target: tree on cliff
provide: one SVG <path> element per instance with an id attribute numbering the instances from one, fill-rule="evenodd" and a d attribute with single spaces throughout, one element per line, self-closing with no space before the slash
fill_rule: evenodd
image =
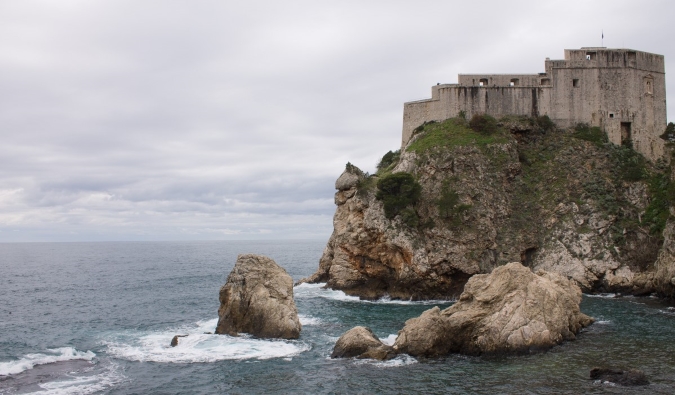
<path id="1" fill-rule="evenodd" d="M 386 175 L 378 181 L 377 186 L 378 190 L 376 194 L 377 199 L 383 201 L 385 216 L 389 219 L 393 218 L 409 205 L 414 205 L 420 197 L 421 193 L 421 186 L 410 173 L 403 172 Z"/>

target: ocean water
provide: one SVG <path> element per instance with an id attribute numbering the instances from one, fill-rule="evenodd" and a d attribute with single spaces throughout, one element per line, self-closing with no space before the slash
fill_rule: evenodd
<path id="1" fill-rule="evenodd" d="M 0 394 L 81 394 L 253 394 L 286 393 L 315 394 L 405 394 L 409 393 L 448 394 L 675 394 L 675 306 L 653 298 L 614 298 L 610 295 L 584 296 L 582 310 L 599 320 L 572 341 L 544 353 L 504 357 L 469 357 L 457 355 L 428 360 L 402 356 L 387 362 L 363 360 L 331 360 L 329 356 L 339 335 L 356 325 L 370 326 L 384 341 L 392 343 L 406 320 L 437 304 L 441 309 L 451 304 L 444 301 L 417 302 L 384 300 L 369 303 L 313 284 L 295 287 L 295 296 L 303 327 L 300 340 L 286 341 L 212 335 L 217 319 L 218 293 L 240 252 L 266 254 L 283 266 L 296 281 L 316 270 L 325 241 L 233 241 L 227 242 L 6 243 L 0 244 Z M 588 379 L 590 368 L 599 365 L 635 367 L 645 371 L 651 382 L 650 386 L 627 388 Z M 175 334 L 188 334 L 174 349 L 168 345 Z"/>

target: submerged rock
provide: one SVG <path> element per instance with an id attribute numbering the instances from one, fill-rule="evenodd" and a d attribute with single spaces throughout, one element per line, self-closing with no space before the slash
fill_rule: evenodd
<path id="1" fill-rule="evenodd" d="M 625 386 L 649 385 L 649 382 L 644 372 L 636 369 L 629 369 L 625 370 L 603 367 L 596 367 L 590 370 L 590 378 L 594 380 L 608 381 L 609 382 Z"/>
<path id="2" fill-rule="evenodd" d="M 175 335 L 172 339 L 170 345 L 172 347 L 176 347 L 178 344 L 178 339 L 181 337 L 186 337 L 189 335 Z"/>
<path id="3" fill-rule="evenodd" d="M 361 326 L 356 326 L 343 334 L 336 343 L 330 358 L 349 358 L 353 357 L 383 360 L 391 359 L 396 355 L 392 347 L 384 344 L 379 339 L 370 328 Z"/>
<path id="4" fill-rule="evenodd" d="M 580 329 L 592 323 L 593 319 L 580 312 L 581 291 L 575 283 L 555 273 L 540 272 L 536 274 L 516 261 L 497 268 L 490 274 L 475 275 L 467 283 L 457 303 L 442 311 L 437 307 L 426 311 L 419 317 L 408 320 L 394 344 L 395 351 L 417 356 L 437 356 L 455 352 L 467 354 L 498 353 L 518 353 L 541 349 L 547 349 L 566 340 L 573 340 Z"/>
<path id="5" fill-rule="evenodd" d="M 279 266 L 271 259 L 262 255 L 247 254 L 238 256 L 237 261 L 225 284 L 220 291 L 220 307 L 218 311 L 219 318 L 215 333 L 235 336 L 239 333 L 246 333 L 263 338 L 272 338 L 295 339 L 299 337 L 301 329 L 296 307 L 293 297 L 293 283 L 292 279 L 283 268 Z"/>

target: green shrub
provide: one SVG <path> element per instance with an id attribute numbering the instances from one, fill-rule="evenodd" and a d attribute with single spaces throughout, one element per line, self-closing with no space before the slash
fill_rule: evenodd
<path id="1" fill-rule="evenodd" d="M 643 219 L 643 223 L 649 225 L 651 234 L 661 234 L 664 228 L 669 215 L 669 207 L 675 203 L 675 183 L 670 181 L 670 174 L 667 173 L 663 174 L 656 174 L 649 179 L 649 190 L 651 198 L 650 202 L 646 209 Z"/>
<path id="2" fill-rule="evenodd" d="M 629 144 L 625 146 L 618 147 L 613 151 L 614 160 L 616 161 L 618 173 L 621 179 L 625 181 L 632 182 L 639 181 L 645 178 L 646 172 L 645 165 L 646 167 L 646 161 L 643 156 L 632 149 Z"/>
<path id="3" fill-rule="evenodd" d="M 397 163 L 400 157 L 400 150 L 392 151 L 390 150 L 384 155 L 380 161 L 377 166 L 378 171 L 386 169 L 392 165 L 392 164 Z"/>
<path id="4" fill-rule="evenodd" d="M 673 122 L 669 122 L 664 132 L 660 137 L 670 143 L 675 142 L 675 125 Z"/>
<path id="5" fill-rule="evenodd" d="M 458 224 L 461 219 L 460 217 L 463 212 L 471 208 L 471 205 L 459 204 L 459 195 L 452 189 L 449 181 L 445 180 L 442 185 L 441 190 L 441 195 L 437 202 L 439 210 L 440 217 L 447 219 L 452 219 L 454 224 Z"/>
<path id="6" fill-rule="evenodd" d="M 607 137 L 606 133 L 602 131 L 599 127 L 590 127 L 588 124 L 580 123 L 575 126 L 574 130 L 573 137 L 584 140 L 589 141 L 597 145 L 601 145 L 607 142 Z"/>
<path id="7" fill-rule="evenodd" d="M 401 172 L 400 173 L 390 174 L 383 177 L 377 182 L 377 188 L 376 199 L 383 201 L 385 217 L 391 219 L 400 213 L 405 208 L 413 205 L 419 200 L 421 193 L 421 186 L 410 173 Z"/>
<path id="8" fill-rule="evenodd" d="M 476 132 L 488 136 L 493 135 L 499 131 L 499 127 L 495 118 L 489 115 L 485 114 L 474 114 L 469 123 L 469 127 Z"/>
<path id="9" fill-rule="evenodd" d="M 401 219 L 404 224 L 411 228 L 417 228 L 419 225 L 419 217 L 413 208 L 407 207 L 400 211 L 399 215 Z"/>
<path id="10" fill-rule="evenodd" d="M 540 130 L 545 131 L 553 131 L 557 128 L 556 127 L 555 123 L 552 121 L 548 115 L 542 115 L 544 116 L 539 116 L 535 118 L 535 122 L 536 126 L 538 126 Z"/>

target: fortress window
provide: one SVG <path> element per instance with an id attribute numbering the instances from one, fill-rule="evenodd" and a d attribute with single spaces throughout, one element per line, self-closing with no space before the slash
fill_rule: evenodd
<path id="1" fill-rule="evenodd" d="M 487 86 L 488 84 L 488 79 L 484 78 L 479 80 L 479 86 Z"/>
<path id="2" fill-rule="evenodd" d="M 587 52 L 586 55 L 586 59 L 589 60 L 596 60 L 597 56 L 597 53 L 595 52 Z"/>
<path id="3" fill-rule="evenodd" d="M 510 80 L 510 86 L 518 86 L 519 84 L 519 80 L 520 79 L 514 78 Z"/>
<path id="4" fill-rule="evenodd" d="M 540 85 L 544 86 L 548 86 L 552 84 L 551 83 L 550 79 L 546 78 L 542 79 L 541 80 Z"/>
<path id="5" fill-rule="evenodd" d="M 573 84 L 573 87 L 579 87 L 579 79 L 574 79 L 572 80 Z"/>
<path id="6" fill-rule="evenodd" d="M 614 118 L 614 113 L 609 113 L 609 118 Z"/>

